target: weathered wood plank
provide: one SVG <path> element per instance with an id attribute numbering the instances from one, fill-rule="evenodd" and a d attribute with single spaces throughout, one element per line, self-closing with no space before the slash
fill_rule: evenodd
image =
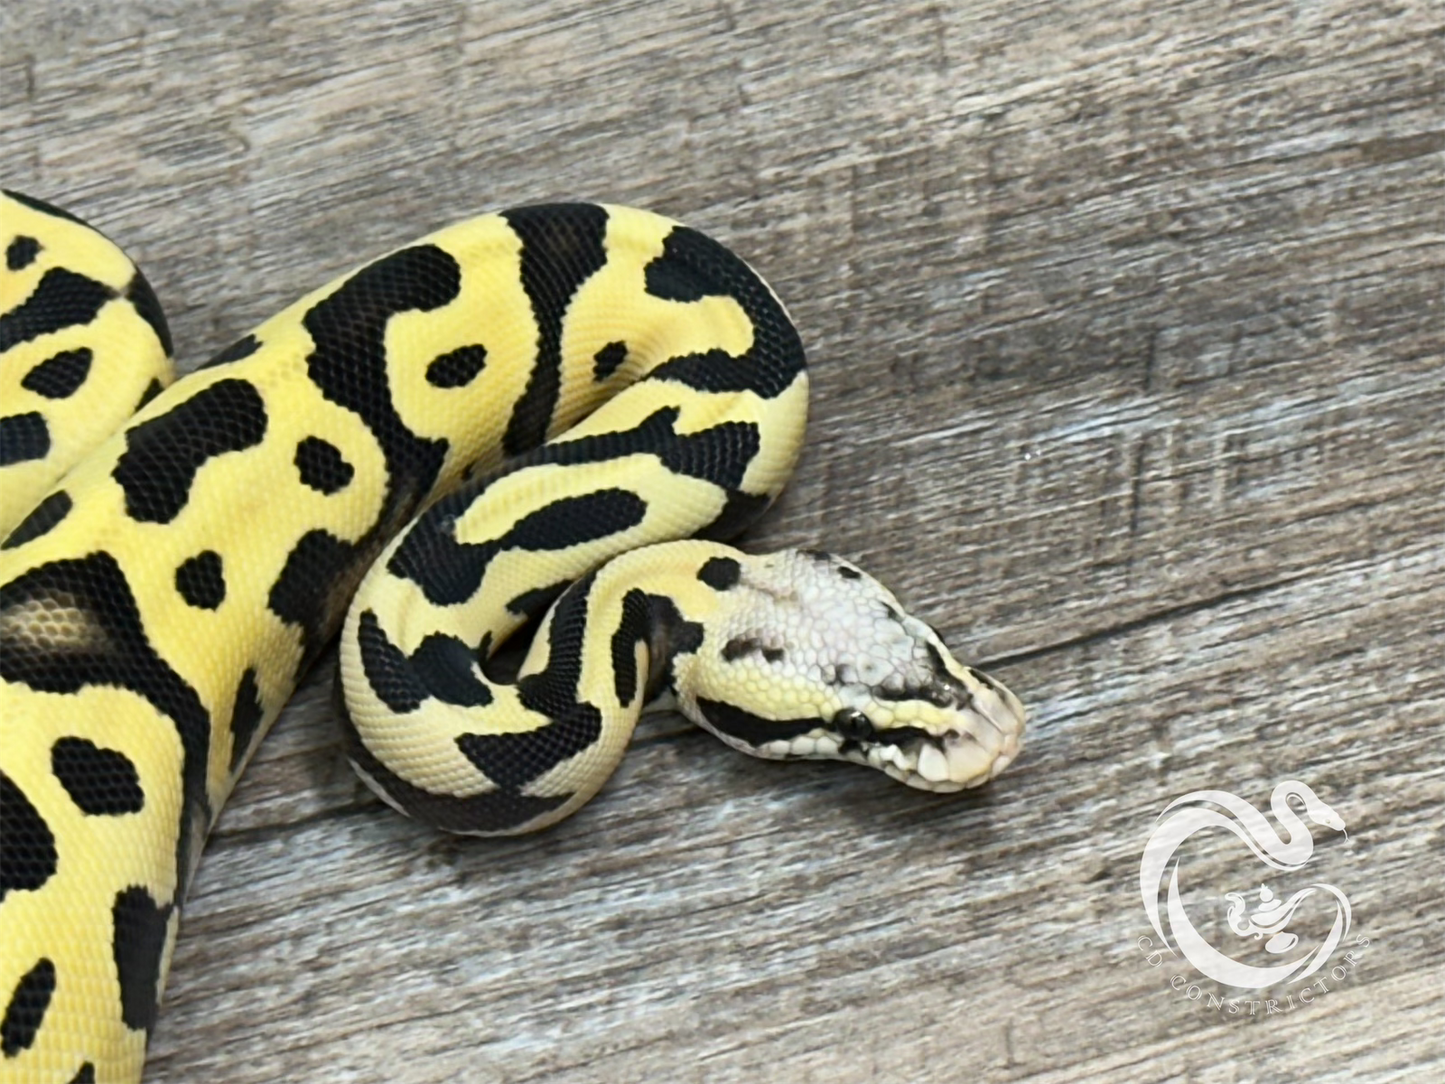
<path id="1" fill-rule="evenodd" d="M 435 837 L 381 809 L 348 774 L 325 709 L 330 663 L 297 695 L 219 825 L 194 889 L 149 1079 L 548 1080 L 1428 1080 L 1440 1076 L 1439 1000 L 1445 531 L 1445 181 L 1441 10 L 1429 4 L 979 3 L 520 3 L 356 6 L 228 0 L 208 5 L 118 3 L 103 10 L 8 6 L 0 15 L 5 184 L 71 205 L 123 242 L 148 270 L 190 365 L 345 266 L 477 209 L 568 196 L 642 203 L 714 232 L 757 264 L 788 302 L 816 364 L 813 434 L 796 483 L 749 545 L 825 544 L 868 564 L 974 659 L 994 665 L 1035 711 L 1026 757 L 987 793 L 936 801 L 845 766 L 754 764 L 667 718 L 655 720 L 603 797 L 568 824 L 539 838 L 494 844 Z M 1287 777 L 1304 778 L 1349 822 L 1349 843 L 1319 827 L 1316 875 L 1347 890 L 1368 949 L 1346 980 L 1290 1013 L 1229 1016 L 1186 1000 L 1135 946 L 1150 930 L 1137 896 L 1138 858 L 1156 814 L 1174 795 L 1209 786 L 1261 803 Z M 1221 892 L 1262 874 L 1212 851 L 1191 868 Z"/>

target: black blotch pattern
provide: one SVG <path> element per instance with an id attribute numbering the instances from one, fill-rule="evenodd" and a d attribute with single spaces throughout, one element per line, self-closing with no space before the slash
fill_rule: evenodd
<path id="1" fill-rule="evenodd" d="M 776 740 L 789 740 L 823 727 L 822 719 L 812 718 L 781 720 L 768 720 L 728 703 L 699 698 L 698 706 L 707 721 L 718 733 L 735 738 L 755 747 Z"/>
<path id="2" fill-rule="evenodd" d="M 255 386 L 245 380 L 229 379 L 215 383 L 154 418 L 134 426 L 126 432 L 127 450 L 120 456 L 112 475 L 125 492 L 127 513 L 136 521 L 170 523 L 186 505 L 197 470 L 212 457 L 253 447 L 262 441 L 267 427 L 266 406 Z"/>
<path id="3" fill-rule="evenodd" d="M 704 391 L 731 391 L 752 390 L 766 398 L 777 397 L 807 366 L 798 333 L 771 292 L 744 261 L 717 242 L 690 228 L 678 226 L 665 238 L 663 254 L 646 266 L 646 289 L 656 297 L 689 303 L 707 296 L 728 296 L 737 301 L 753 325 L 753 342 L 745 354 L 736 358 L 719 349 L 672 359 L 653 371 L 650 378 L 676 381 Z"/>
<path id="4" fill-rule="evenodd" d="M 698 433 L 678 436 L 673 427 L 680 413 L 674 407 L 663 407 L 632 428 L 549 444 L 509 464 L 501 472 L 478 478 L 443 498 L 425 512 L 408 532 L 387 566 L 393 574 L 415 581 L 437 604 L 456 604 L 473 595 L 488 564 L 499 550 L 522 543 L 511 537 L 487 543 L 459 544 L 454 539 L 454 523 L 490 484 L 512 472 L 548 462 L 566 466 L 605 461 L 633 454 L 653 454 L 673 471 L 727 484 L 739 482 L 761 445 L 756 427 L 749 423 L 726 423 Z M 768 508 L 769 496 L 756 497 L 731 488 L 723 512 L 696 536 L 720 540 L 734 535 Z M 561 524 L 558 549 L 576 539 L 577 525 Z M 569 504 L 557 519 L 590 515 L 588 507 Z"/>
<path id="5" fill-rule="evenodd" d="M 241 360 L 255 353 L 260 348 L 260 343 L 254 334 L 248 334 L 217 353 L 197 368 L 200 369 L 210 368 Z"/>
<path id="6" fill-rule="evenodd" d="M 567 466 L 601 462 L 632 454 L 652 454 L 660 457 L 678 439 L 673 426 L 681 413 L 674 407 L 663 407 L 644 419 L 633 429 L 612 431 L 547 445 L 520 460 L 515 469 L 546 463 Z"/>
<path id="7" fill-rule="evenodd" d="M 491 690 L 477 675 L 478 654 L 463 641 L 453 636 L 434 632 L 425 638 L 410 657 L 410 663 L 416 675 L 432 696 L 451 704 L 470 707 L 486 706 L 493 701 Z"/>
<path id="8" fill-rule="evenodd" d="M 307 437 L 298 443 L 294 461 L 303 483 L 313 489 L 328 495 L 336 493 L 347 486 L 354 476 L 354 469 L 335 445 L 316 437 Z"/>
<path id="9" fill-rule="evenodd" d="M 647 503 L 635 493 L 621 489 L 603 489 L 582 495 L 557 500 L 521 518 L 507 532 L 501 541 L 505 548 L 518 548 L 532 551 L 559 550 L 619 533 L 641 523 L 646 513 Z"/>
<path id="10" fill-rule="evenodd" d="M 847 566 L 839 565 L 837 569 L 839 576 L 845 579 L 854 580 L 858 580 L 862 578 L 862 574 L 857 570 Z"/>
<path id="11" fill-rule="evenodd" d="M 173 355 L 173 342 L 163 310 L 153 289 L 141 271 L 137 269 L 125 290 L 124 295 L 132 305 L 136 312 L 153 330 L 167 358 Z"/>
<path id="12" fill-rule="evenodd" d="M 244 673 L 238 686 L 230 721 L 232 741 L 228 770 L 234 775 L 239 769 L 264 716 L 264 707 L 260 698 L 256 669 L 248 668 Z"/>
<path id="13" fill-rule="evenodd" d="M 7 1058 L 13 1057 L 31 1046 L 39 1030 L 56 986 L 56 968 L 49 958 L 42 958 L 21 977 L 10 997 L 0 1024 L 0 1052 Z"/>
<path id="14" fill-rule="evenodd" d="M 404 809 L 414 816 L 442 830 L 464 832 L 486 832 L 501 833 L 514 830 L 565 803 L 568 796 L 535 797 L 508 790 L 497 790 L 463 798 L 429 792 L 414 786 L 392 772 L 367 749 L 347 712 L 339 679 L 333 688 L 333 711 L 341 721 L 343 737 L 349 759 Z"/>
<path id="15" fill-rule="evenodd" d="M 737 560 L 729 557 L 715 556 L 707 560 L 698 571 L 697 579 L 718 591 L 726 591 L 737 585 L 741 577 L 741 566 Z"/>
<path id="16" fill-rule="evenodd" d="M 45 534 L 58 524 L 72 509 L 74 503 L 66 491 L 60 489 L 44 498 L 15 528 L 0 546 L 0 550 L 14 548 Z"/>
<path id="17" fill-rule="evenodd" d="M 431 311 L 452 301 L 460 291 L 461 271 L 454 258 L 435 245 L 419 245 L 397 251 L 362 268 L 334 292 L 313 306 L 301 320 L 316 347 L 307 358 L 308 375 L 327 399 L 357 414 L 377 439 L 388 466 L 388 490 L 378 522 L 393 530 L 397 518 L 407 518 L 433 485 L 446 455 L 446 441 L 421 438 L 408 429 L 395 409 L 387 375 L 385 333 L 391 316 L 411 310 Z"/>
<path id="18" fill-rule="evenodd" d="M 164 386 L 158 378 L 151 378 L 139 399 L 135 408 L 137 412 L 152 401 L 164 390 Z"/>
<path id="19" fill-rule="evenodd" d="M 650 701 L 664 689 L 674 689 L 674 662 L 678 656 L 695 653 L 702 645 L 705 635 L 703 626 L 699 623 L 686 620 L 670 598 L 663 596 L 650 596 L 652 669 L 644 695 L 644 701 Z"/>
<path id="20" fill-rule="evenodd" d="M 763 515 L 771 504 L 773 498 L 768 494 L 756 495 L 738 489 L 729 489 L 723 508 L 712 522 L 695 533 L 694 537 L 705 540 L 726 541 L 734 538 Z"/>
<path id="21" fill-rule="evenodd" d="M 489 543 L 456 543 L 453 524 L 490 484 L 511 471 L 546 463 L 570 465 L 605 461 L 631 454 L 652 454 L 676 473 L 707 479 L 729 487 L 738 484 L 761 446 L 757 428 L 750 423 L 725 423 L 695 434 L 677 435 L 673 428 L 680 412 L 665 406 L 639 423 L 635 428 L 549 444 L 514 462 L 498 474 L 478 479 L 440 500 L 410 529 L 388 565 L 393 574 L 415 581 L 435 604 L 456 604 L 473 595 L 491 559 L 502 549 L 513 547 L 544 548 L 511 535 Z M 543 513 L 541 522 L 556 523 L 537 533 L 557 532 L 558 543 L 544 546 L 553 549 L 603 536 L 610 531 L 579 537 L 594 504 L 627 502 L 625 495 L 608 498 L 577 497 Z M 723 512 L 697 536 L 716 539 L 731 537 L 766 510 L 771 498 L 753 496 L 731 488 Z"/>
<path id="22" fill-rule="evenodd" d="M 786 657 L 785 649 L 765 646 L 759 639 L 752 637 L 736 637 L 726 642 L 721 653 L 724 660 L 730 662 L 754 654 L 762 656 L 767 663 L 776 663 L 781 661 Z"/>
<path id="23" fill-rule="evenodd" d="M 35 211 L 91 228 L 86 222 L 74 214 L 35 197 L 29 196 L 13 190 L 5 189 L 0 189 L 4 195 Z"/>
<path id="24" fill-rule="evenodd" d="M 55 872 L 58 858 L 53 835 L 42 817 L 18 786 L 4 773 L 0 772 L 0 844 L 0 902 L 8 891 L 34 890 L 40 888 Z"/>
<path id="25" fill-rule="evenodd" d="M 571 581 L 562 581 L 547 586 L 531 589 L 520 594 L 506 603 L 506 610 L 529 620 L 542 615 L 561 595 L 570 585 Z"/>
<path id="26" fill-rule="evenodd" d="M 672 472 L 713 482 L 728 488 L 737 486 L 760 449 L 761 441 L 757 425 L 745 422 L 725 422 L 696 433 L 678 434 L 674 427 L 680 413 L 676 407 L 662 407 L 631 429 L 599 434 L 545 446 L 510 469 L 544 463 L 571 465 L 604 461 L 632 454 L 653 454 Z"/>
<path id="27" fill-rule="evenodd" d="M 33 292 L 24 302 L 0 316 L 0 354 L 16 345 L 65 328 L 90 323 L 105 303 L 116 295 L 111 288 L 93 279 L 57 266 L 47 270 Z"/>
<path id="28" fill-rule="evenodd" d="M 685 619 L 672 600 L 665 596 L 648 594 L 640 589 L 631 589 L 624 598 L 620 622 L 610 641 L 616 694 L 623 707 L 631 705 L 638 685 L 634 645 L 644 642 L 649 649 L 649 666 L 646 685 L 642 692 L 642 702 L 654 699 L 663 689 L 672 687 L 674 662 L 678 655 L 694 653 L 703 643 L 704 631 L 700 624 Z"/>
<path id="29" fill-rule="evenodd" d="M 465 387 L 484 369 L 487 355 L 485 347 L 479 344 L 463 346 L 437 357 L 429 364 L 425 374 L 427 382 L 438 388 L 449 389 Z"/>
<path id="30" fill-rule="evenodd" d="M 722 658 L 726 661 L 731 662 L 761 650 L 761 643 L 756 638 L 748 637 L 734 637 L 726 642 L 721 653 Z"/>
<path id="31" fill-rule="evenodd" d="M 41 246 L 37 239 L 28 236 L 20 235 L 12 239 L 6 250 L 6 266 L 11 271 L 20 271 L 32 263 L 41 250 Z"/>
<path id="32" fill-rule="evenodd" d="M 639 692 L 635 648 L 639 642 L 649 644 L 648 628 L 649 606 L 647 593 L 634 587 L 623 599 L 621 619 L 611 639 L 611 653 L 616 697 L 622 706 L 628 707 Z"/>
<path id="33" fill-rule="evenodd" d="M 158 1011 L 157 996 L 168 921 L 173 908 L 170 904 L 159 906 L 144 887 L 132 886 L 118 893 L 112 908 L 114 958 L 116 962 L 121 994 L 122 1021 L 132 1030 L 150 1030 L 154 1025 Z"/>
<path id="34" fill-rule="evenodd" d="M 538 328 L 536 358 L 525 390 L 515 405 L 503 441 L 504 454 L 515 457 L 537 446 L 545 439 L 560 390 L 562 324 L 568 305 L 579 287 L 606 262 L 605 241 L 607 214 L 600 206 L 579 203 L 522 207 L 502 214 L 521 241 L 520 268 L 523 288 L 529 299 Z"/>
<path id="35" fill-rule="evenodd" d="M 463 734 L 456 739 L 459 749 L 482 773 L 504 790 L 518 791 L 527 784 L 594 743 L 601 734 L 601 713 L 591 704 L 575 704 L 563 716 L 535 730 L 522 733 L 487 734 Z"/>
<path id="36" fill-rule="evenodd" d="M 71 1079 L 70 1084 L 95 1084 L 95 1072 L 93 1064 L 89 1062 L 85 1062 Z"/>
<path id="37" fill-rule="evenodd" d="M 48 426 L 39 411 L 0 417 L 0 467 L 42 459 L 48 454 L 51 444 Z"/>
<path id="38" fill-rule="evenodd" d="M 306 360 L 310 379 L 327 399 L 355 413 L 376 438 L 387 464 L 387 489 L 375 525 L 353 544 L 320 530 L 309 532 L 296 545 L 268 599 L 271 610 L 287 622 L 301 626 L 303 634 L 302 670 L 309 666 L 341 621 L 354 584 L 388 538 L 410 516 L 434 484 L 447 450 L 446 441 L 421 438 L 407 428 L 394 407 L 387 375 L 385 333 L 390 316 L 405 311 L 437 309 L 455 298 L 460 290 L 460 270 L 454 258 L 435 245 L 418 245 L 393 253 L 362 268 L 327 297 L 316 303 L 301 319 L 316 347 Z"/>
<path id="39" fill-rule="evenodd" d="M 600 383 L 611 377 L 626 360 L 628 352 L 626 343 L 619 341 L 606 344 L 594 354 L 594 381 Z"/>
<path id="40" fill-rule="evenodd" d="M 410 657 L 390 641 L 371 610 L 361 614 L 358 630 L 358 646 L 364 674 L 376 695 L 394 712 L 403 714 L 416 710 L 425 699 L 432 697 L 447 703 L 468 707 L 487 706 L 493 699 L 490 688 L 477 676 L 478 653 L 456 637 L 435 633 L 426 637 Z"/>
<path id="41" fill-rule="evenodd" d="M 135 765 L 124 753 L 98 746 L 86 739 L 68 737 L 56 740 L 51 749 L 51 769 L 77 807 L 88 815 L 118 815 L 139 812 L 144 808 L 144 794 Z"/>
<path id="42" fill-rule="evenodd" d="M 613 535 L 643 522 L 647 504 L 633 492 L 620 489 L 604 489 L 574 497 L 560 498 L 524 517 L 498 539 L 482 543 L 456 543 L 454 536 L 454 506 L 465 508 L 472 498 L 459 502 L 448 498 L 434 506 L 407 534 L 388 563 L 389 572 L 419 584 L 428 599 L 438 605 L 458 604 L 475 594 L 490 560 L 507 549 L 559 550 Z"/>
<path id="43" fill-rule="evenodd" d="M 553 721 L 531 732 L 492 735 L 466 734 L 457 737 L 458 748 L 474 765 L 503 790 L 517 790 L 593 744 L 601 734 L 602 720 L 599 708 L 576 697 L 582 670 L 582 653 L 588 617 L 589 596 L 596 574 L 589 574 L 570 588 L 557 603 L 552 616 L 547 666 L 540 672 L 525 676 L 517 682 L 518 698 L 525 708 L 545 715 Z"/>
<path id="44" fill-rule="evenodd" d="M 22 387 L 50 399 L 64 399 L 73 394 L 84 382 L 89 372 L 93 357 L 92 351 L 85 346 L 76 349 L 59 352 L 34 366 L 21 381 Z"/>
<path id="45" fill-rule="evenodd" d="M 672 472 L 713 482 L 730 490 L 740 484 L 747 469 L 760 450 L 762 438 L 756 425 L 749 422 L 724 422 L 696 433 L 678 434 L 674 427 L 680 413 L 676 407 L 663 407 L 644 419 L 634 429 L 609 432 L 548 445 L 508 467 L 508 472 L 543 463 L 570 465 L 604 461 L 632 454 L 653 454 Z M 467 491 L 475 497 L 476 487 Z"/>
<path id="46" fill-rule="evenodd" d="M 225 600 L 226 590 L 222 558 L 216 551 L 207 550 L 185 560 L 176 570 L 175 581 L 177 591 L 188 604 L 197 608 L 215 610 Z"/>
<path id="47" fill-rule="evenodd" d="M 72 694 L 89 685 L 119 686 L 142 696 L 176 725 L 183 752 L 183 798 L 176 866 L 182 890 L 188 878 L 193 834 L 209 823 L 206 777 L 210 729 L 209 715 L 196 692 L 152 648 L 125 575 L 112 555 L 99 551 L 83 558 L 58 560 L 33 568 L 0 587 L 0 616 L 31 605 L 72 611 L 96 627 L 96 634 L 76 643 L 38 643 L 24 636 L 23 626 L 0 625 L 0 678 L 43 692 Z"/>
<path id="48" fill-rule="evenodd" d="M 732 491 L 740 486 L 747 468 L 762 446 L 758 426 L 750 422 L 724 422 L 694 434 L 677 436 L 659 453 L 663 464 L 674 473 L 711 481 Z"/>
<path id="49" fill-rule="evenodd" d="M 290 553 L 280 575 L 269 593 L 267 606 L 282 620 L 300 627 L 303 635 L 303 658 L 300 669 L 306 669 L 335 631 L 350 600 L 351 590 L 341 590 L 338 585 L 357 579 L 372 556 L 371 543 L 349 543 L 322 529 L 315 529 L 304 535 Z"/>
<path id="50" fill-rule="evenodd" d="M 358 649 L 363 670 L 374 693 L 393 712 L 400 715 L 415 711 L 428 696 L 429 692 L 412 669 L 404 652 L 393 644 L 377 620 L 373 611 L 367 610 L 360 615 L 358 627 Z"/>

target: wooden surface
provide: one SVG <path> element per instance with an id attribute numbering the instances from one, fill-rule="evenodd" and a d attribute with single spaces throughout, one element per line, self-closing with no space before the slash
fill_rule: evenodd
<path id="1" fill-rule="evenodd" d="M 791 307 L 816 367 L 811 441 L 793 488 L 747 545 L 822 544 L 858 559 L 1025 699 L 1034 713 L 1026 755 L 987 792 L 940 801 L 851 766 L 753 763 L 669 717 L 653 721 L 609 788 L 572 822 L 536 838 L 500 843 L 436 837 L 386 811 L 348 774 L 326 706 L 329 658 L 288 709 L 220 821 L 192 895 L 149 1067 L 151 1081 L 1285 1081 L 1442 1080 L 1442 802 L 1445 798 L 1445 393 L 1445 186 L 1441 8 L 1424 0 L 1395 3 L 881 2 L 452 3 L 122 2 L 5 5 L 0 20 L 5 184 L 69 206 L 125 244 L 158 288 L 188 367 L 334 272 L 457 217 L 512 203 L 579 196 L 645 204 L 714 233 L 760 267 Z M 1137 862 L 1155 817 L 1171 798 L 1202 787 L 1233 791 L 1260 807 L 1284 778 L 1303 779 L 1348 822 L 1349 840 L 1318 826 L 1312 877 L 1341 887 L 1370 946 L 1345 980 L 1297 1011 L 1228 1017 L 1168 986 L 1189 965 L 1146 961 Z M 1248 888 L 1270 870 L 1220 855 L 1194 867 L 1216 888 Z"/>

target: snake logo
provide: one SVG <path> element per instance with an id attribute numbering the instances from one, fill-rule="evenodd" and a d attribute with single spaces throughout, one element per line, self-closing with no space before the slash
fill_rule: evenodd
<path id="1" fill-rule="evenodd" d="M 1272 956 L 1286 956 L 1299 946 L 1301 938 L 1287 928 L 1305 902 L 1315 896 L 1333 902 L 1335 914 L 1329 933 L 1317 945 L 1276 965 L 1262 966 L 1243 962 L 1212 944 L 1190 919 L 1181 894 L 1178 852 L 1193 835 L 1215 827 L 1234 834 L 1265 865 L 1282 873 L 1299 873 L 1315 854 L 1312 832 L 1289 802 L 1297 798 L 1311 821 L 1345 834 L 1344 820 L 1307 785 L 1297 780 L 1284 780 L 1273 789 L 1270 809 L 1288 834 L 1283 839 L 1258 809 L 1231 793 L 1214 790 L 1195 791 L 1173 800 L 1161 813 L 1145 847 L 1140 864 L 1139 886 L 1143 905 L 1155 932 L 1167 948 L 1180 954 L 1203 975 L 1224 985 L 1257 990 L 1279 983 L 1298 982 L 1321 969 L 1350 931 L 1351 909 L 1347 896 L 1334 885 L 1316 881 L 1281 900 L 1268 885 L 1260 884 L 1253 909 L 1244 892 L 1227 891 L 1227 926 L 1238 938 L 1264 942 L 1264 951 Z M 1166 935 L 1158 901 L 1167 879 L 1166 914 L 1173 945 Z"/>

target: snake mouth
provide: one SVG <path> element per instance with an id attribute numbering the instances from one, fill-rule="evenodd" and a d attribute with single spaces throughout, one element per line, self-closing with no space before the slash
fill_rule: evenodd
<path id="1" fill-rule="evenodd" d="M 955 707 L 949 724 L 934 727 L 908 726 L 876 729 L 866 737 L 852 738 L 815 729 L 808 733 L 758 744 L 743 744 L 725 735 L 723 739 L 757 756 L 776 759 L 813 758 L 835 759 L 872 767 L 913 788 L 939 793 L 951 793 L 979 786 L 995 778 L 1013 762 L 1021 748 L 1027 713 L 1016 697 L 1001 684 L 991 681 L 984 689 L 974 692 L 967 707 Z"/>
<path id="2" fill-rule="evenodd" d="M 1021 703 L 1004 687 L 996 683 L 974 696 L 969 707 L 958 711 L 954 724 L 936 732 L 910 727 L 891 741 L 871 742 L 854 749 L 839 749 L 840 757 L 876 768 L 910 787 L 940 793 L 950 793 L 979 786 L 995 778 L 1013 762 L 1020 750 L 1027 715 Z"/>

